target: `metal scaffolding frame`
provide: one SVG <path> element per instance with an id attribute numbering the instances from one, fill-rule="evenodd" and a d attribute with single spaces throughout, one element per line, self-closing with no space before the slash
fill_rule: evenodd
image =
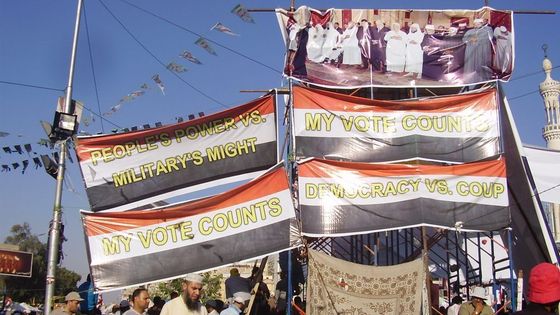
<path id="1" fill-rule="evenodd" d="M 442 285 L 447 301 L 451 301 L 452 297 L 460 293 L 469 298 L 469 292 L 468 288 L 474 285 L 492 286 L 495 293 L 496 287 L 500 285 L 500 280 L 497 276 L 500 271 L 508 270 L 512 267 L 508 258 L 496 259 L 496 242 L 494 238 L 501 232 L 461 232 L 454 230 L 435 228 L 426 228 L 426 241 L 429 252 L 429 263 L 436 271 L 431 273 L 443 278 Z M 310 248 L 323 252 L 335 257 L 359 264 L 383 266 L 401 264 L 418 258 L 422 255 L 423 245 L 421 227 L 403 229 L 340 237 L 307 238 L 307 243 Z M 490 242 L 490 250 L 486 250 L 481 245 L 484 238 L 488 238 Z M 482 257 L 487 257 L 492 262 L 490 266 L 482 264 Z M 491 280 L 483 284 L 483 274 L 491 276 Z"/>

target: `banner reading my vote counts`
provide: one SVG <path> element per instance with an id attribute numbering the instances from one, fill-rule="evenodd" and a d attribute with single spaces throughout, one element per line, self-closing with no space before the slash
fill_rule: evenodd
<path id="1" fill-rule="evenodd" d="M 459 227 L 465 230 L 489 231 L 504 228 L 510 222 L 505 163 L 504 159 L 450 166 L 440 166 L 356 163 L 312 159 L 299 164 L 299 197 L 303 234 L 310 236 L 340 236 L 424 225 L 429 226 L 453 228 Z"/>
<path id="2" fill-rule="evenodd" d="M 290 248 L 290 222 L 295 216 L 294 208 L 284 167 L 278 166 L 261 177 L 227 192 L 211 197 L 148 211 L 106 212 L 81 212 L 88 248 L 91 270 L 96 288 L 101 291 L 114 289 L 177 277 L 187 274 L 265 255 Z"/>
<path id="3" fill-rule="evenodd" d="M 406 101 L 371 100 L 342 94 L 299 87 L 294 87 L 294 132 L 296 139 L 296 154 L 301 157 L 315 157 L 333 160 L 345 160 L 357 162 L 381 162 L 413 160 L 417 159 L 460 163 L 476 161 L 500 154 L 500 128 L 496 90 L 491 90 L 479 93 Z"/>
<path id="4" fill-rule="evenodd" d="M 275 102 L 273 96 L 269 95 L 243 105 L 208 116 L 185 122 L 157 128 L 113 135 L 82 137 L 78 138 L 76 149 L 92 211 L 130 209 L 159 200 L 221 184 L 253 178 L 277 163 Z"/>

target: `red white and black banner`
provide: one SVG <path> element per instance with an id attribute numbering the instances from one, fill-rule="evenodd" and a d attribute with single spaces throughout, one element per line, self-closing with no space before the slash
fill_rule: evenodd
<path id="1" fill-rule="evenodd" d="M 505 158 L 496 160 L 449 166 L 406 165 L 396 164 L 374 164 L 343 162 L 312 159 L 301 163 L 298 168 L 299 199 L 303 234 L 310 236 L 342 236 L 424 225 L 475 231 L 497 230 L 506 227 L 510 221 Z"/>
<path id="2" fill-rule="evenodd" d="M 299 87 L 293 87 L 294 102 L 294 130 L 296 155 L 300 157 L 315 157 L 333 160 L 345 160 L 357 162 L 390 162 L 416 160 L 426 160 L 442 162 L 459 163 L 477 161 L 500 154 L 500 124 L 496 91 L 492 89 L 484 92 L 416 100 L 402 101 L 373 100 L 336 93 Z"/>
<path id="3" fill-rule="evenodd" d="M 152 129 L 110 135 L 79 137 L 76 146 L 76 150 L 92 211 L 130 209 L 159 200 L 225 183 L 254 178 L 277 163 L 277 139 L 275 105 L 275 99 L 271 94 L 243 105 L 211 115 L 180 123 Z"/>
<path id="4" fill-rule="evenodd" d="M 121 212 L 82 212 L 82 216 L 92 275 L 96 289 L 104 291 L 182 276 L 188 273 L 206 270 L 288 249 L 293 244 L 290 238 L 291 222 L 295 217 L 295 213 L 286 173 L 283 167 L 278 166 L 254 180 L 227 192 L 211 197 L 164 207 L 148 211 L 140 210 Z"/>
<path id="5" fill-rule="evenodd" d="M 284 74 L 294 79 L 328 87 L 349 88 L 376 86 L 409 87 L 414 86 L 425 87 L 460 86 L 498 80 L 508 81 L 514 68 L 514 32 L 512 11 L 503 11 L 485 7 L 478 10 L 390 10 L 368 9 L 331 9 L 323 11 L 303 6 L 292 12 L 281 9 L 276 10 L 278 23 L 287 48 Z"/>

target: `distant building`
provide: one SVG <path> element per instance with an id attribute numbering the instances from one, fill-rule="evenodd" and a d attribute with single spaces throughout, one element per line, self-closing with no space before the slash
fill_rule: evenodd
<path id="1" fill-rule="evenodd" d="M 543 128 L 543 137 L 547 143 L 547 148 L 560 151 L 560 82 L 552 79 L 551 74 L 553 68 L 552 63 L 545 54 L 545 58 L 543 61 L 543 70 L 545 71 L 546 77 L 544 81 L 540 83 L 540 92 L 544 100 L 546 124 Z M 560 205 L 558 204 L 544 203 L 543 207 L 550 228 L 553 234 L 556 244 L 560 244 Z"/>

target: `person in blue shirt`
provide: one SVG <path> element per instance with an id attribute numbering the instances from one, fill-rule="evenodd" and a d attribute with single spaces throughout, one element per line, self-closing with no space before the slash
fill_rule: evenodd
<path id="1" fill-rule="evenodd" d="M 97 306 L 98 298 L 98 294 L 94 294 L 94 290 L 93 283 L 91 280 L 91 276 L 89 273 L 85 282 L 81 284 L 78 288 L 79 295 L 83 299 L 80 303 L 80 307 L 81 313 L 85 314 L 92 315 Z"/>
<path id="2" fill-rule="evenodd" d="M 220 315 L 237 315 L 242 314 L 247 305 L 246 304 L 250 298 L 252 296 L 248 293 L 244 292 L 236 292 L 234 295 L 233 300 L 229 307 L 221 312 Z"/>

